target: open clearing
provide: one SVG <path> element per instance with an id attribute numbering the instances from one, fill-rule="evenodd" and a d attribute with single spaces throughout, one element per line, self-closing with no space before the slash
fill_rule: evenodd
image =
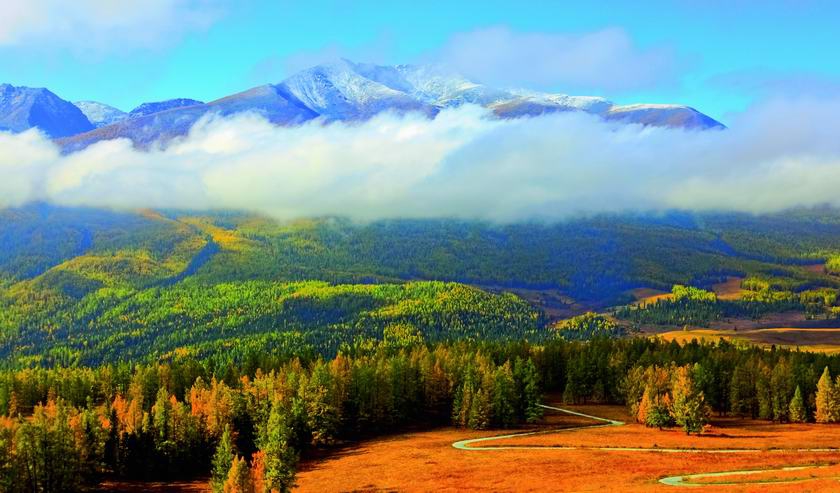
<path id="1" fill-rule="evenodd" d="M 740 277 L 731 276 L 726 278 L 726 281 L 712 285 L 711 289 L 717 296 L 720 300 L 739 300 L 745 291 L 741 287 L 741 283 L 744 278 Z M 670 299 L 674 297 L 670 292 L 649 288 L 636 288 L 627 292 L 635 298 L 633 305 L 642 306 L 653 303 L 663 299 Z"/>
<path id="2" fill-rule="evenodd" d="M 743 330 L 732 330 L 708 328 L 700 328 L 685 330 L 674 330 L 655 334 L 669 341 L 674 340 L 682 344 L 695 340 L 709 342 L 716 342 L 721 338 L 731 341 L 740 341 L 763 346 L 769 346 L 773 345 L 790 348 L 802 348 L 813 352 L 836 353 L 840 352 L 840 328 L 827 327 L 819 328 L 779 327 Z"/>
<path id="3" fill-rule="evenodd" d="M 659 482 L 679 475 L 687 484 L 710 483 L 702 491 L 774 492 L 793 491 L 825 492 L 838 490 L 840 451 L 813 451 L 793 450 L 837 447 L 840 442 L 840 426 L 810 425 L 775 425 L 764 422 L 731 418 L 717 419 L 703 436 L 687 436 L 678 430 L 660 431 L 633 424 L 568 429 L 575 427 L 607 424 L 582 417 L 553 413 L 547 416 L 547 424 L 535 429 L 513 430 L 522 432 L 548 431 L 555 427 L 563 430 L 472 443 L 469 450 L 455 449 L 453 443 L 466 439 L 499 436 L 499 431 L 478 432 L 449 428 L 431 431 L 409 433 L 368 441 L 302 464 L 298 479 L 299 491 L 463 491 L 469 489 L 500 491 L 616 491 L 629 492 L 678 490 L 679 486 Z M 572 410 L 609 419 L 631 422 L 622 407 L 614 406 L 570 406 Z M 654 448 L 694 449 L 690 451 L 663 453 Z M 749 451 L 729 453 L 719 451 L 745 448 Z M 642 448 L 646 450 L 617 450 L 620 448 Z M 699 476 L 708 473 L 723 474 Z"/>

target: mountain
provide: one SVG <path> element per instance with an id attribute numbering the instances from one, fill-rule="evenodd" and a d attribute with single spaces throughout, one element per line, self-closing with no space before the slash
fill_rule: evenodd
<path id="1" fill-rule="evenodd" d="M 636 104 L 623 106 L 612 106 L 604 117 L 608 120 L 635 123 L 639 123 L 644 125 L 687 129 L 692 130 L 696 129 L 725 128 L 722 124 L 691 107 L 679 105 L 653 104 Z"/>
<path id="2" fill-rule="evenodd" d="M 92 101 L 78 101 L 73 104 L 79 108 L 92 124 L 97 128 L 115 123 L 126 118 L 128 114 L 118 109 L 103 103 Z"/>
<path id="3" fill-rule="evenodd" d="M 152 102 L 144 103 L 135 108 L 128 113 L 128 118 L 135 118 L 173 109 L 199 105 L 203 105 L 203 102 L 191 99 L 183 98 L 178 98 L 157 102 Z"/>
<path id="4" fill-rule="evenodd" d="M 226 116 L 247 111 L 259 113 L 273 123 L 280 125 L 295 125 L 315 118 L 319 115 L 308 108 L 279 85 L 264 85 L 208 103 L 177 107 L 143 116 L 131 117 L 111 125 L 58 141 L 67 153 L 82 149 L 99 141 L 120 138 L 130 139 L 138 148 L 148 148 L 156 142 L 166 143 L 177 137 L 186 135 L 192 126 L 203 116 L 210 114 Z"/>
<path id="5" fill-rule="evenodd" d="M 385 110 L 391 110 L 399 112 L 419 111 L 432 115 L 436 112 L 431 105 L 414 97 L 402 90 L 390 87 L 361 73 L 352 62 L 342 60 L 335 63 L 317 66 L 300 72 L 285 80 L 282 85 L 287 91 L 310 109 L 328 120 L 354 120 L 365 119 Z"/>
<path id="6" fill-rule="evenodd" d="M 609 121 L 695 130 L 725 128 L 722 124 L 690 107 L 679 105 L 639 105 L 619 106 L 602 97 L 555 94 L 523 90 L 507 90 L 490 87 L 434 66 L 410 65 L 385 66 L 342 59 L 298 72 L 280 83 L 261 86 L 208 103 L 187 99 L 178 99 L 142 105 L 128 114 L 130 118 L 59 141 L 66 152 L 72 152 L 104 139 L 127 138 L 140 148 L 146 148 L 156 142 L 164 145 L 173 138 L 184 135 L 197 120 L 207 114 L 227 115 L 247 111 L 258 112 L 277 125 L 296 125 L 316 118 L 325 121 L 362 121 L 384 111 L 400 113 L 415 111 L 434 117 L 440 110 L 474 103 L 490 109 L 499 118 L 532 117 L 556 112 L 579 111 L 597 115 Z"/>
<path id="7" fill-rule="evenodd" d="M 48 90 L 43 88 L 16 87 L 8 84 L 0 84 L 0 131 L 22 132 L 31 128 L 37 128 L 53 138 L 59 138 L 86 132 L 95 128 L 81 110 L 71 103 L 60 98 Z"/>

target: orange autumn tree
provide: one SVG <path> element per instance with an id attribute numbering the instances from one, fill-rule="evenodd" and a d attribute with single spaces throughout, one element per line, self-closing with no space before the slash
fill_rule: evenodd
<path id="1" fill-rule="evenodd" d="M 822 375 L 817 384 L 817 388 L 815 400 L 816 407 L 815 418 L 816 422 L 821 423 L 833 423 L 840 420 L 840 403 L 838 387 L 832 380 L 830 373 L 829 368 L 825 367 Z"/>
<path id="2" fill-rule="evenodd" d="M 224 484 L 223 489 L 223 493 L 256 493 L 251 478 L 251 473 L 245 459 L 241 457 L 238 457 L 233 460 L 227 479 Z"/>

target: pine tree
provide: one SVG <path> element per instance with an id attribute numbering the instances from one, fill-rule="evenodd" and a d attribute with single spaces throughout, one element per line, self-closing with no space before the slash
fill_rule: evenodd
<path id="1" fill-rule="evenodd" d="M 799 386 L 797 385 L 792 399 L 789 405 L 789 421 L 796 423 L 804 423 L 807 419 L 807 413 L 804 404 L 804 402 L 801 391 Z"/>
<path id="2" fill-rule="evenodd" d="M 505 427 L 513 425 L 516 420 L 515 397 L 515 384 L 509 360 L 494 371 L 492 398 L 492 414 L 494 422 L 500 426 Z"/>
<path id="3" fill-rule="evenodd" d="M 773 419 L 773 405 L 772 392 L 770 378 L 770 368 L 763 362 L 759 364 L 755 382 L 755 390 L 758 409 L 758 418 L 770 420 Z"/>
<path id="4" fill-rule="evenodd" d="M 540 405 L 541 401 L 541 396 L 539 382 L 539 374 L 533 361 L 530 357 L 525 363 L 524 380 L 524 400 L 525 418 L 528 423 L 533 423 L 539 421 L 543 415 L 543 409 Z"/>
<path id="5" fill-rule="evenodd" d="M 650 394 L 652 390 L 648 387 L 646 387 L 642 395 L 642 397 L 637 407 L 637 411 L 636 418 L 637 422 L 643 424 L 647 425 L 648 420 L 647 418 L 653 404 Z"/>
<path id="6" fill-rule="evenodd" d="M 469 416 L 470 411 L 474 397 L 473 384 L 471 378 L 468 376 L 466 381 L 457 389 L 453 404 L 452 417 L 453 423 L 457 426 L 465 427 L 468 426 Z"/>
<path id="7" fill-rule="evenodd" d="M 757 408 L 755 396 L 755 389 L 752 377 L 752 373 L 746 365 L 737 365 L 733 372 L 730 387 L 730 410 L 736 415 L 742 417 L 750 416 L 754 418 L 757 417 Z"/>
<path id="8" fill-rule="evenodd" d="M 8 411 L 7 415 L 12 418 L 17 417 L 19 410 L 19 402 L 17 394 L 14 390 L 11 393 L 8 404 Z"/>
<path id="9" fill-rule="evenodd" d="M 486 429 L 490 423 L 490 400 L 487 392 L 483 389 L 479 389 L 472 400 L 469 410 L 467 425 L 469 428 L 477 430 Z"/>
<path id="10" fill-rule="evenodd" d="M 211 486 L 214 493 L 219 493 L 223 491 L 225 483 L 228 478 L 228 473 L 235 458 L 233 444 L 229 425 L 226 425 L 215 452 L 212 462 L 212 469 Z"/>
<path id="11" fill-rule="evenodd" d="M 228 474 L 221 491 L 224 493 L 255 493 L 249 469 L 247 463 L 244 458 L 236 457 L 232 461 Z"/>
<path id="12" fill-rule="evenodd" d="M 291 441 L 293 434 L 286 419 L 286 414 L 281 401 L 275 400 L 261 438 L 260 449 L 265 453 L 265 482 L 267 490 L 276 490 L 281 493 L 287 493 L 294 485 L 295 468 L 298 457 L 296 452 L 291 445 Z"/>
<path id="13" fill-rule="evenodd" d="M 824 371 L 817 385 L 815 404 L 816 409 L 815 414 L 815 420 L 819 423 L 832 423 L 838 420 L 838 412 L 837 392 L 828 367 L 825 367 Z"/>
<path id="14" fill-rule="evenodd" d="M 792 374 L 790 366 L 785 358 L 781 358 L 774 367 L 771 375 L 770 384 L 772 396 L 771 400 L 772 414 L 772 420 L 781 422 L 787 420 L 793 385 L 791 378 Z"/>
<path id="15" fill-rule="evenodd" d="M 171 404 L 169 399 L 169 395 L 165 388 L 161 387 L 158 392 L 155 403 L 152 408 L 153 424 L 156 436 L 156 442 L 163 443 L 169 438 L 169 429 L 171 410 Z"/>

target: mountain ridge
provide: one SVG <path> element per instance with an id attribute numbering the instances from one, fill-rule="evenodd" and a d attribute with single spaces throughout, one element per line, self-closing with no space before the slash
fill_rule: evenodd
<path id="1" fill-rule="evenodd" d="M 185 98 L 142 104 L 127 114 L 120 112 L 101 116 L 108 108 L 119 111 L 101 103 L 95 108 L 86 108 L 92 120 L 81 131 L 49 133 L 61 145 L 65 153 L 77 151 L 102 140 L 127 138 L 139 149 L 149 149 L 153 144 L 165 145 L 174 138 L 185 135 L 196 121 L 208 114 L 226 116 L 247 111 L 259 113 L 275 125 L 290 126 L 317 119 L 327 123 L 335 121 L 362 121 L 387 110 L 398 113 L 419 112 L 431 118 L 444 109 L 473 103 L 491 110 L 496 117 L 506 119 L 538 116 L 558 112 L 580 111 L 596 115 L 607 121 L 692 130 L 724 129 L 724 125 L 690 106 L 671 104 L 617 105 L 606 98 L 491 87 L 431 65 L 379 65 L 340 59 L 300 71 L 278 83 L 258 86 L 205 103 Z M 18 124 L 12 131 L 25 131 L 25 125 Z M 4 116 L 0 110 L 0 129 Z"/>
<path id="2" fill-rule="evenodd" d="M 69 102 L 64 100 L 45 88 L 16 87 L 10 84 L 0 84 L 0 131 L 22 132 L 34 127 L 40 129 L 52 138 L 66 137 L 91 130 L 95 127 L 79 108 Z"/>

